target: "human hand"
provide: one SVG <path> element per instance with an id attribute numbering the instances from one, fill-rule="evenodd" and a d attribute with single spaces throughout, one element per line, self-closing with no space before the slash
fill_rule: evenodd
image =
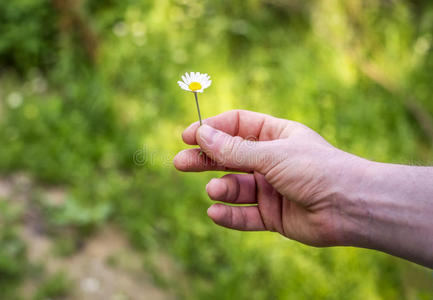
<path id="1" fill-rule="evenodd" d="M 247 174 L 229 174 L 209 182 L 206 188 L 208 194 L 211 199 L 232 204 L 252 204 L 248 206 L 234 206 L 215 204 L 209 208 L 208 214 L 216 224 L 233 229 L 259 231 L 264 230 L 275 231 L 287 237 L 309 245 L 320 246 L 344 245 L 348 244 L 346 236 L 352 227 L 351 221 L 346 220 L 343 208 L 346 196 L 362 179 L 364 160 L 335 148 L 314 131 L 299 123 L 249 111 L 233 110 L 205 120 L 205 125 L 199 127 L 199 123 L 194 123 L 185 130 L 182 135 L 184 142 L 190 145 L 199 145 L 206 155 L 199 155 L 200 149 L 187 149 L 177 154 L 174 160 L 175 167 L 182 171 L 203 171 L 218 170 L 242 172 Z"/>

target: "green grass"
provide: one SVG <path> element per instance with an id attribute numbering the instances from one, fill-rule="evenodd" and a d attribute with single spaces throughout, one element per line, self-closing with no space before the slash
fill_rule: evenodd
<path id="1" fill-rule="evenodd" d="M 408 270 L 432 284 L 431 272 L 378 252 L 349 248 L 317 249 L 301 245 L 270 233 L 239 233 L 216 227 L 204 213 L 210 204 L 203 188 L 210 178 L 221 174 L 181 174 L 172 167 L 171 161 L 176 152 L 185 147 L 179 138 L 184 127 L 196 120 L 194 98 L 177 87 L 176 82 L 182 73 L 195 70 L 210 73 L 214 84 L 200 98 L 204 118 L 231 109 L 250 109 L 302 122 L 316 130 L 336 146 L 366 158 L 388 162 L 428 164 L 432 161 L 433 151 L 417 120 L 407 110 L 403 103 L 408 96 L 415 97 L 426 111 L 433 112 L 430 64 L 433 56 L 430 50 L 431 37 L 428 33 L 433 24 L 429 4 L 424 4 L 421 15 L 406 1 L 390 4 L 371 3 L 366 8 L 358 1 L 284 5 L 280 6 L 263 1 L 244 1 L 240 3 L 205 1 L 129 1 L 123 5 L 88 0 L 78 11 L 91 32 L 97 32 L 97 58 L 93 62 L 83 50 L 80 32 L 57 27 L 48 19 L 41 17 L 48 13 L 56 20 L 63 17 L 47 3 L 28 0 L 16 7 L 12 4 L 0 4 L 0 18 L 21 33 L 0 37 L 0 64 L 8 69 L 0 75 L 0 172 L 7 175 L 23 171 L 31 175 L 39 185 L 63 185 L 69 194 L 63 207 L 51 207 L 41 199 L 37 200 L 58 244 L 58 255 L 67 255 L 74 251 L 74 241 L 59 238 L 63 227 L 73 227 L 76 235 L 70 239 L 81 239 L 108 222 L 115 222 L 125 231 L 135 247 L 143 254 L 144 265 L 154 270 L 156 281 L 170 288 L 181 298 L 252 299 L 386 299 L 431 297 L 433 291 L 426 285 L 406 282 Z M 25 252 L 18 236 L 2 225 L 0 235 L 5 239 L 0 248 L 0 286 L 12 296 L 26 275 Z M 157 269 L 148 258 L 159 252 L 167 253 L 179 266 L 183 275 L 182 283 L 158 277 Z M 366 62 L 373 64 L 400 87 L 396 94 L 363 72 L 362 65 Z M 36 31 L 18 27 L 13 7 L 26 16 L 32 10 L 42 10 L 32 18 Z M 68 280 L 53 284 L 48 282 L 39 297 L 63 292 Z M 17 37 L 28 42 L 19 46 L 20 51 L 11 58 L 11 46 Z M 34 34 L 41 25 L 48 30 L 43 34 Z M 9 254 L 9 243 L 20 249 Z M 18 256 L 23 264 L 9 264 Z"/>

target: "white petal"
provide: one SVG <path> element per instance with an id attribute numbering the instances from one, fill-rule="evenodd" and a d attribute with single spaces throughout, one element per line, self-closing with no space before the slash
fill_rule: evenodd
<path id="1" fill-rule="evenodd" d="M 191 82 L 194 82 L 195 80 L 195 73 L 193 72 L 190 73 L 190 78 Z"/>
<path id="2" fill-rule="evenodd" d="M 186 81 L 185 82 L 186 84 L 190 84 L 191 82 L 191 78 L 189 74 L 190 73 L 185 73 Z"/>
<path id="3" fill-rule="evenodd" d="M 179 81 L 178 83 L 181 88 L 184 89 L 189 89 L 187 84 L 186 84 L 183 82 Z"/>
<path id="4" fill-rule="evenodd" d="M 203 93 L 204 89 L 208 88 L 211 84 L 212 81 L 209 79 L 211 78 L 207 73 L 193 72 L 186 72 L 182 77 L 182 81 L 178 81 L 179 86 L 184 90 L 192 92 L 192 91 L 189 87 L 189 85 L 193 82 L 197 82 L 201 85 L 201 89 L 196 91 L 196 92 L 201 93 Z"/>
<path id="5" fill-rule="evenodd" d="M 203 84 L 207 82 L 209 80 L 203 75 L 202 74 L 201 81 Z"/>

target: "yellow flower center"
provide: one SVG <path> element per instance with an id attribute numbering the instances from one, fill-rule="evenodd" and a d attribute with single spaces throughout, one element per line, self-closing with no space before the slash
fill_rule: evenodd
<path id="1" fill-rule="evenodd" d="M 200 83 L 198 82 L 193 82 L 189 85 L 189 89 L 194 92 L 202 89 L 202 87 Z"/>

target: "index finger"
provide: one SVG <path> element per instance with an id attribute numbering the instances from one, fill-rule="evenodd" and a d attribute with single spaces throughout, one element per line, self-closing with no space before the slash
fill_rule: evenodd
<path id="1" fill-rule="evenodd" d="M 293 122 L 273 117 L 265 114 L 243 110 L 232 110 L 204 120 L 203 123 L 233 136 L 239 136 L 245 139 L 264 141 L 272 140 L 280 138 L 284 131 Z M 192 124 L 183 132 L 182 137 L 185 143 L 191 145 L 197 145 L 196 132 L 199 126 L 198 121 Z"/>

